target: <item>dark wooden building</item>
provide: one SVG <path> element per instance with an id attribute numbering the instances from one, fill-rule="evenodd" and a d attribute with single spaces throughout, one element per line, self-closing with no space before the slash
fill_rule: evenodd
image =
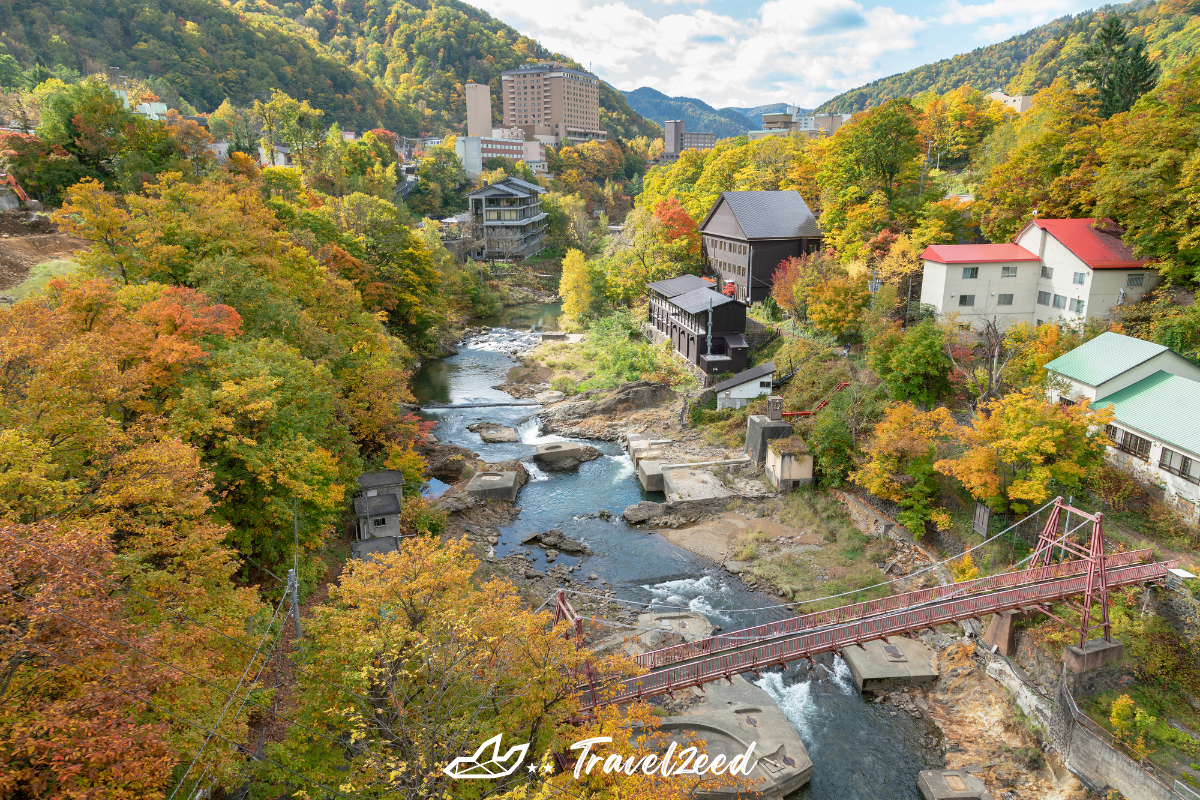
<path id="1" fill-rule="evenodd" d="M 685 275 L 676 278 L 649 283 L 649 323 L 671 342 L 679 354 L 707 374 L 736 373 L 743 371 L 747 365 L 748 347 L 743 334 L 746 326 L 746 304 L 715 291 L 713 282 L 691 275 Z"/>
<path id="2" fill-rule="evenodd" d="M 699 227 L 702 238 L 702 254 L 705 264 L 721 276 L 720 290 L 729 283 L 737 285 L 736 297 L 748 303 L 761 302 L 771 293 L 773 276 L 780 263 L 790 257 L 814 252 L 820 249 L 823 238 L 815 217 L 799 193 L 794 190 L 780 191 L 724 191 Z"/>

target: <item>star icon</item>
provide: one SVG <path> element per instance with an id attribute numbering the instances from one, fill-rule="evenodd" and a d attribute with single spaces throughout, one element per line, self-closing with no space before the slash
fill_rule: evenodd
<path id="1" fill-rule="evenodd" d="M 542 766 L 542 771 L 549 773 L 553 771 L 553 765 L 548 762 Z"/>
<path id="2" fill-rule="evenodd" d="M 532 774 L 536 773 L 538 769 L 537 765 L 531 763 L 527 768 L 528 772 Z"/>

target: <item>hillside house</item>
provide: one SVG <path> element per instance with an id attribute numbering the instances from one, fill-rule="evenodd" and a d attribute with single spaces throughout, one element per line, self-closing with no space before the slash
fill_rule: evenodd
<path id="1" fill-rule="evenodd" d="M 815 217 L 799 193 L 794 190 L 780 191 L 731 191 L 723 192 L 699 227 L 702 244 L 702 260 L 706 266 L 719 274 L 721 291 L 728 283 L 736 286 L 734 297 L 749 304 L 763 301 L 771 292 L 773 276 L 780 263 L 790 257 L 819 251 L 823 237 Z"/>
<path id="2" fill-rule="evenodd" d="M 716 394 L 717 409 L 731 408 L 736 409 L 745 407 L 753 399 L 770 394 L 776 369 L 773 362 L 768 362 L 736 374 L 730 378 L 711 387 Z"/>
<path id="3" fill-rule="evenodd" d="M 1081 219 L 1034 219 L 1019 232 L 1013 243 L 951 245 L 930 245 L 922 254 L 925 263 L 920 302 L 933 306 L 941 314 L 957 314 L 964 325 L 995 316 L 1002 330 L 1018 322 L 1033 325 L 1049 322 L 1068 324 L 1091 318 L 1107 318 L 1114 307 L 1141 300 L 1161 279 L 1145 259 L 1138 259 L 1120 239 L 1124 231 L 1109 220 Z"/>
<path id="4" fill-rule="evenodd" d="M 546 191 L 541 187 L 510 176 L 472 191 L 467 195 L 470 218 L 484 233 L 484 256 L 488 258 L 526 258 L 542 250 L 548 224 L 547 215 L 541 208 L 540 195 Z"/>
<path id="5" fill-rule="evenodd" d="M 748 346 L 744 336 L 746 324 L 746 304 L 716 291 L 712 282 L 693 275 L 685 275 L 676 278 L 649 283 L 649 323 L 658 334 L 670 341 L 678 354 L 707 374 L 736 373 L 744 370 L 747 362 Z"/>
<path id="6" fill-rule="evenodd" d="M 1200 501 L 1200 367 L 1165 346 L 1111 332 L 1106 332 L 1045 365 L 1052 378 L 1052 399 L 1067 405 L 1087 398 L 1095 408 L 1112 407 L 1115 417 L 1107 432 L 1114 443 L 1109 449 L 1110 460 L 1163 491 L 1164 497 L 1183 506 L 1185 511 L 1195 517 Z"/>
<path id="7" fill-rule="evenodd" d="M 360 541 L 383 537 L 400 537 L 401 533 L 399 517 L 402 509 L 403 491 L 405 480 L 401 472 L 393 470 L 361 474 L 358 479 L 360 490 L 353 502 L 358 522 L 358 537 Z"/>

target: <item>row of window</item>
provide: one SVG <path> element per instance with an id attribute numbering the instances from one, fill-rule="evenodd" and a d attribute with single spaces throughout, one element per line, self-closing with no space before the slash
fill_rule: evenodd
<path id="1" fill-rule="evenodd" d="M 1067 308 L 1069 303 L 1071 311 L 1078 314 L 1084 313 L 1085 303 L 1083 299 L 1077 299 L 1069 300 L 1064 296 L 1056 294 L 1052 294 L 1047 291 L 1039 291 L 1037 297 L 1037 304 L 1045 306 L 1050 306 L 1056 309 L 1063 309 Z"/>
<path id="2" fill-rule="evenodd" d="M 746 277 L 746 267 L 722 261 L 715 261 L 714 263 L 718 269 L 735 274 L 742 277 Z"/>
<path id="3" fill-rule="evenodd" d="M 1158 466 L 1163 470 L 1178 476 L 1192 483 L 1200 484 L 1200 461 L 1163 446 Z M 1144 460 L 1149 460 L 1151 441 L 1145 438 L 1110 424 L 1106 426 L 1106 432 L 1117 449 Z"/>
<path id="4" fill-rule="evenodd" d="M 1004 306 L 1009 306 L 1013 305 L 1014 294 L 1010 293 L 997 294 L 997 305 Z M 974 306 L 975 295 L 971 294 L 969 295 L 959 295 L 959 307 L 969 307 Z"/>
<path id="5" fill-rule="evenodd" d="M 710 252 L 726 251 L 741 255 L 745 255 L 749 249 L 747 245 L 729 242 L 711 237 L 705 237 L 707 246 Z"/>
<path id="6" fill-rule="evenodd" d="M 1018 266 L 1001 266 L 1001 278 L 1016 278 L 1018 274 Z M 964 267 L 962 273 L 963 279 L 977 279 L 979 275 L 979 267 Z M 1129 275 L 1127 286 L 1143 286 L 1144 275 Z M 1073 272 L 1073 284 L 1083 286 L 1086 282 L 1086 272 Z M 1043 266 L 1041 270 L 1042 277 L 1046 279 L 1052 279 L 1054 269 Z M 1133 282 L 1136 277 L 1137 283 Z"/>

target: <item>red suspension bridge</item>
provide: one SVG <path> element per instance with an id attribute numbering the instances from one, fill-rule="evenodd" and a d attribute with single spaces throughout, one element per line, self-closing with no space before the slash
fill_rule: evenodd
<path id="1" fill-rule="evenodd" d="M 969 581 L 915 591 L 799 616 L 640 654 L 634 659 L 648 673 L 599 685 L 590 680 L 580 686 L 584 714 L 601 705 L 618 704 L 665 694 L 749 672 L 761 676 L 761 670 L 841 650 L 871 641 L 971 619 L 982 622 L 982 617 L 1010 610 L 1037 610 L 1080 632 L 1081 649 L 1095 629 L 1101 628 L 1104 640 L 1111 642 L 1108 603 L 1108 589 L 1163 580 L 1177 564 L 1176 560 L 1154 562 L 1152 549 L 1106 554 L 1102 513 L 1090 514 L 1069 506 L 1057 497 L 1027 568 Z M 1063 510 L 1093 523 L 1087 544 L 1073 542 L 1068 534 L 1057 534 Z M 554 620 L 570 620 L 576 640 L 582 647 L 582 622 L 560 589 Z M 1050 603 L 1063 603 L 1081 613 L 1079 626 L 1064 621 L 1049 611 Z"/>

